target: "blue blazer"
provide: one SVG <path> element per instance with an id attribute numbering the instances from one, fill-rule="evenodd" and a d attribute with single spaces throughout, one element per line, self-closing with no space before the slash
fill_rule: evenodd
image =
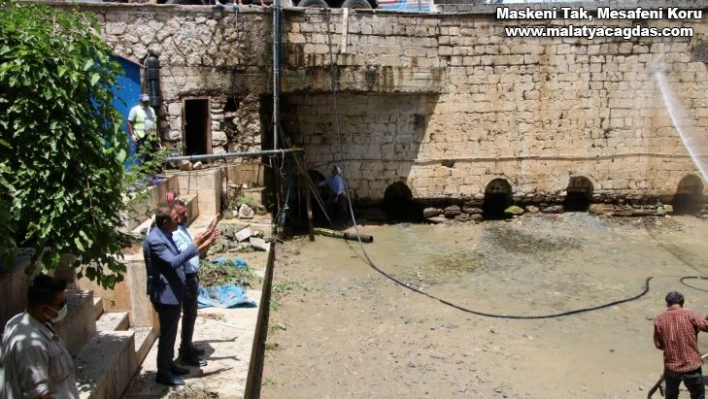
<path id="1" fill-rule="evenodd" d="M 148 295 L 153 303 L 168 305 L 180 305 L 184 298 L 186 289 L 186 280 L 184 264 L 187 260 L 199 254 L 198 250 L 192 243 L 181 253 L 174 244 L 161 229 L 156 227 L 152 229 L 143 244 L 143 253 L 147 270 L 148 287 Z"/>

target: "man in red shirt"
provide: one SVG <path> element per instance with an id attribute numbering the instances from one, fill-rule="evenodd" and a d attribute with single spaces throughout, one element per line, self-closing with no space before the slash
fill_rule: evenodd
<path id="1" fill-rule="evenodd" d="M 697 344 L 697 335 L 699 331 L 708 332 L 708 320 L 697 313 L 683 308 L 684 298 L 681 293 L 674 291 L 668 293 L 665 299 L 668 309 L 654 320 L 654 341 L 657 348 L 664 351 L 664 377 L 666 385 L 665 399 L 677 399 L 679 394 L 679 386 L 682 380 L 691 394 L 691 399 L 705 399 L 705 389 L 701 366 L 703 362 Z"/>

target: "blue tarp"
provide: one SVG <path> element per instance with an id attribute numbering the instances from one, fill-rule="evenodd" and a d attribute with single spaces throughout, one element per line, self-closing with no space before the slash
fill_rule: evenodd
<path id="1" fill-rule="evenodd" d="M 227 308 L 240 307 L 257 307 L 256 303 L 248 299 L 244 287 L 233 284 L 227 284 L 218 286 L 204 287 L 199 287 L 198 307 L 201 309 L 211 307 Z M 241 269 L 247 269 L 247 263 L 241 259 L 229 260 L 222 257 L 209 262 L 222 265 L 229 263 Z"/>
<path id="2" fill-rule="evenodd" d="M 198 307 L 201 309 L 211 307 L 227 308 L 240 307 L 255 307 L 257 306 L 255 302 L 248 299 L 245 292 L 245 289 L 234 284 L 223 285 L 208 287 L 199 287 Z"/>

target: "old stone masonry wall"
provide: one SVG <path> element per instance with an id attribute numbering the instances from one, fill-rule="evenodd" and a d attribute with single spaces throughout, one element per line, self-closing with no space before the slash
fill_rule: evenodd
<path id="1" fill-rule="evenodd" d="M 313 168 L 326 173 L 328 164 L 340 159 L 337 130 L 341 131 L 346 175 L 352 197 L 379 200 L 392 183 L 403 182 L 416 198 L 483 198 L 493 181 L 507 182 L 515 199 L 534 198 L 541 201 L 562 199 L 574 177 L 590 182 L 594 199 L 672 196 L 687 176 L 702 192 L 704 182 L 681 138 L 663 97 L 672 97 L 673 111 L 697 155 L 708 154 L 705 131 L 708 127 L 706 19 L 678 19 L 540 20 L 498 19 L 493 5 L 459 13 L 415 14 L 375 11 L 288 9 L 282 13 L 282 122 L 294 142 L 302 144 Z M 195 96 L 212 98 L 211 120 L 214 151 L 232 149 L 243 140 L 256 149 L 268 124 L 269 105 L 272 76 L 272 22 L 270 10 L 228 8 L 216 19 L 213 7 L 136 6 L 84 5 L 100 17 L 105 39 L 119 55 L 140 61 L 149 50 L 160 55 L 167 137 L 181 141 L 182 100 Z M 529 27 L 574 26 L 625 28 L 692 28 L 690 37 L 613 37 L 511 37 L 507 28 Z M 696 10 L 697 2 L 652 4 L 653 8 L 675 5 Z M 237 121 L 236 128 L 226 126 L 224 109 L 229 102 L 234 110 L 225 112 Z M 628 1 L 624 9 L 634 10 L 638 4 Z"/>
<path id="2" fill-rule="evenodd" d="M 518 20 L 497 21 L 494 15 L 472 13 L 412 17 L 396 15 L 371 17 L 358 14 L 347 21 L 348 37 L 338 33 L 332 40 L 340 87 L 349 93 L 339 95 L 338 107 L 348 179 L 358 196 L 382 198 L 386 188 L 398 180 L 407 184 L 416 198 L 483 198 L 494 180 L 503 179 L 509 183 L 515 200 L 562 201 L 573 177 L 584 177 L 591 183 L 593 200 L 652 198 L 670 199 L 687 175 L 700 176 L 666 108 L 658 78 L 664 76 L 681 109 L 681 121 L 697 154 L 707 154 L 705 130 L 708 124 L 705 42 L 706 20 L 642 21 L 648 27 L 691 27 L 694 37 L 676 38 L 509 38 L 503 29 L 524 25 Z M 294 123 L 300 128 L 310 159 L 319 165 L 339 159 L 331 93 L 316 95 L 310 93 L 287 97 Z M 298 25 L 299 32 L 291 32 L 290 48 L 299 55 L 298 40 L 309 36 L 307 55 L 327 65 L 328 39 L 322 27 L 326 17 L 312 15 Z M 616 20 L 591 23 L 598 26 L 633 27 L 636 21 Z M 567 20 L 540 21 L 543 26 L 570 24 Z"/>

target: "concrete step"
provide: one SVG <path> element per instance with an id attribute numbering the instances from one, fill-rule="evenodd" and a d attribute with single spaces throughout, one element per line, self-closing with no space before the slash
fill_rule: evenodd
<path id="1" fill-rule="evenodd" d="M 125 331 L 129 329 L 129 319 L 128 312 L 105 312 L 101 317 L 96 320 L 96 331 Z"/>
<path id="2" fill-rule="evenodd" d="M 132 327 L 128 330 L 135 332 L 135 338 L 136 356 L 138 365 L 142 364 L 149 352 L 152 346 L 156 340 L 158 335 L 158 329 L 155 327 Z"/>
<path id="3" fill-rule="evenodd" d="M 181 194 L 177 197 L 185 202 L 187 206 L 189 219 L 188 220 L 187 225 L 191 224 L 199 215 L 198 198 L 198 194 L 194 193 L 195 194 Z M 132 230 L 132 233 L 136 235 L 141 235 L 143 230 L 147 230 L 151 225 L 153 221 L 151 214 L 150 217 L 145 220 Z"/>
<path id="4" fill-rule="evenodd" d="M 188 212 L 188 218 L 187 225 L 191 225 L 192 222 L 198 218 L 199 214 L 199 201 L 198 197 L 199 197 L 197 193 L 189 194 L 179 195 L 179 198 L 185 202 L 187 206 Z"/>
<path id="5" fill-rule="evenodd" d="M 94 304 L 95 316 L 97 320 L 104 312 L 103 299 L 102 297 L 94 297 Z"/>
<path id="6" fill-rule="evenodd" d="M 181 195 L 192 194 L 199 193 L 200 196 L 198 205 L 199 213 L 211 215 L 215 215 L 219 213 L 221 209 L 222 185 L 222 170 L 219 168 L 206 169 L 186 172 L 177 172 L 173 175 L 179 177 L 179 187 Z"/>
<path id="7" fill-rule="evenodd" d="M 174 176 L 164 176 L 168 179 L 161 184 L 143 189 L 139 195 L 132 200 L 125 199 L 132 202 L 130 210 L 122 213 L 121 216 L 124 226 L 128 230 L 133 230 L 152 213 L 159 204 L 166 201 L 167 193 L 173 190 L 180 191 L 179 184 L 179 180 Z"/>
<path id="8" fill-rule="evenodd" d="M 66 345 L 68 350 L 72 355 L 76 355 L 84 346 L 96 332 L 96 323 L 95 308 L 93 298 L 93 292 L 89 290 L 67 290 L 67 302 L 68 312 L 66 318 L 53 326 L 56 331 Z"/>
<path id="9" fill-rule="evenodd" d="M 136 357 L 134 331 L 101 331 L 96 333 L 74 359 L 77 383 L 81 399 L 105 399 L 120 398 L 130 383 L 139 366 Z"/>

